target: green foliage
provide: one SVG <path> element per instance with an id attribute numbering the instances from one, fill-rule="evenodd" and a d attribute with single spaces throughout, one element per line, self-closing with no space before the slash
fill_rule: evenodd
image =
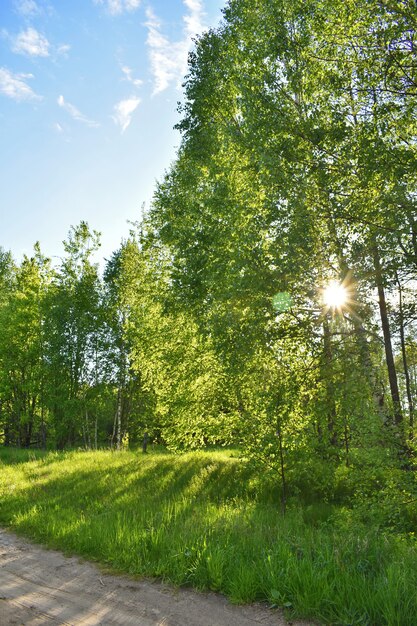
<path id="1" fill-rule="evenodd" d="M 122 297 L 129 309 L 129 316 L 126 322 L 127 337 L 132 348 L 131 352 L 132 368 L 140 378 L 148 400 L 145 429 L 158 436 L 172 449 L 201 447 L 207 444 L 231 442 L 233 430 L 236 426 L 236 420 L 229 407 L 225 371 L 215 354 L 209 337 L 202 335 L 193 317 L 175 306 L 168 288 L 167 260 L 155 248 L 141 249 L 139 243 L 132 239 L 123 251 L 122 262 L 124 281 L 122 289 Z"/>
<path id="2" fill-rule="evenodd" d="M 239 419 L 234 433 L 256 463 L 280 473 L 283 491 L 287 472 L 297 464 L 297 453 L 309 468 L 308 455 L 317 454 L 333 468 L 352 464 L 352 449 L 383 448 L 382 456 L 397 445 L 383 429 L 393 421 L 404 450 L 406 436 L 397 379 L 385 289 L 391 285 L 395 268 L 410 268 L 416 226 L 409 210 L 415 187 L 414 179 L 401 175 L 402 185 L 398 185 L 400 163 L 411 171 L 415 157 L 414 148 L 406 149 L 398 134 L 400 116 L 405 121 L 402 130 L 414 147 L 413 134 L 411 82 L 399 93 L 399 75 L 391 63 L 398 53 L 399 72 L 411 59 L 413 14 L 373 3 L 371 12 L 364 5 L 314 1 L 306 3 L 235 0 L 226 7 L 223 26 L 202 36 L 191 55 L 180 124 L 183 140 L 176 162 L 158 187 L 141 244 L 164 267 L 162 317 L 169 325 L 172 307 L 205 338 L 219 363 L 230 390 L 227 409 Z M 323 307 L 321 291 L 328 280 L 338 277 L 348 287 L 349 301 L 333 315 Z M 379 294 L 379 312 L 384 339 L 386 371 L 376 324 L 377 311 L 369 295 L 376 286 Z M 333 491 L 332 481 L 325 478 L 317 488 L 323 494 Z M 161 265 L 148 267 L 159 281 Z M 391 398 L 387 399 L 383 388 L 389 385 Z M 408 207 L 399 216 L 397 206 Z"/>
<path id="3" fill-rule="evenodd" d="M 14 263 L 10 254 L 0 254 L 0 283 L 2 288 L 0 303 L 0 324 L 2 328 L 0 339 L 0 442 L 6 445 L 19 445 L 23 447 L 59 447 L 82 445 L 87 448 L 111 444 L 115 438 L 114 418 L 117 404 L 118 388 L 123 387 L 123 431 L 119 433 L 121 439 L 126 436 L 130 413 L 134 412 L 136 420 L 130 424 L 133 438 L 144 435 L 140 420 L 143 412 L 139 407 L 133 412 L 133 404 L 141 402 L 141 389 L 137 378 L 129 375 L 127 348 L 124 344 L 123 315 L 118 302 L 117 280 L 101 281 L 97 264 L 93 263 L 92 256 L 99 246 L 99 234 L 91 231 L 84 221 L 78 226 L 72 228 L 64 245 L 66 254 L 57 268 L 52 268 L 49 260 L 42 255 L 37 244 L 31 258 L 25 256 L 20 265 Z"/>
<path id="4" fill-rule="evenodd" d="M 48 406 L 52 418 L 57 448 L 63 448 L 66 444 L 73 445 L 77 442 L 87 412 L 86 401 L 86 389 L 88 385 L 97 382 L 97 366 L 99 357 L 100 301 L 100 290 L 97 266 L 91 263 L 90 256 L 99 247 L 98 233 L 91 233 L 86 222 L 81 222 L 79 226 L 71 229 L 67 241 L 63 243 L 67 255 L 61 260 L 61 265 L 55 275 L 45 303 L 48 312 L 45 322 L 46 345 L 45 356 L 48 367 L 47 388 Z"/>
<path id="5" fill-rule="evenodd" d="M 416 170 L 415 127 L 415 5 L 410 2 L 357 4 L 341 1 L 233 0 L 226 6 L 221 26 L 200 36 L 190 56 L 179 128 L 183 136 L 177 159 L 158 186 L 148 215 L 108 261 L 102 278 L 91 256 L 99 248 L 99 235 L 84 222 L 70 229 L 60 264 L 53 271 L 38 250 L 18 267 L 6 252 L 0 256 L 1 297 L 0 320 L 6 329 L 0 341 L 0 410 L 4 444 L 96 447 L 140 440 L 144 432 L 175 449 L 197 448 L 209 444 L 240 444 L 257 466 L 279 478 L 283 504 L 287 497 L 286 483 L 310 470 L 315 454 L 331 469 L 314 475 L 314 493 L 331 498 L 335 474 L 342 466 L 361 465 L 354 457 L 380 448 L 380 459 L 388 455 L 391 469 L 409 462 L 414 423 L 413 343 L 415 336 L 414 278 L 417 254 L 415 211 Z M 330 279 L 343 281 L 349 297 L 340 309 L 323 306 L 323 289 Z M 378 290 L 378 309 L 372 296 Z M 405 424 L 405 402 L 410 416 Z"/>
<path id="6" fill-rule="evenodd" d="M 44 350 L 44 317 L 43 303 L 51 278 L 49 262 L 41 253 L 38 245 L 35 245 L 33 258 L 24 257 L 20 267 L 15 266 L 10 258 L 4 267 L 2 297 L 0 305 L 0 326 L 2 330 L 0 341 L 0 400 L 5 444 L 16 444 L 28 447 L 33 439 L 37 439 L 40 444 L 44 438 L 45 418 L 42 408 L 44 390 L 46 378 L 46 372 L 43 360 Z"/>

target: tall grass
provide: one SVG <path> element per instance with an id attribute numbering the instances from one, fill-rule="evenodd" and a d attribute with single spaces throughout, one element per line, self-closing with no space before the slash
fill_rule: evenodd
<path id="1" fill-rule="evenodd" d="M 0 454 L 0 523 L 43 543 L 96 560 L 114 570 L 137 576 L 155 576 L 175 584 L 220 591 L 237 603 L 265 600 L 274 605 L 285 606 L 293 616 L 312 618 L 322 623 L 403 626 L 417 624 L 417 549 L 402 537 L 383 536 L 370 527 L 331 524 L 332 510 L 315 507 L 290 509 L 285 518 L 261 489 L 260 480 L 243 463 L 226 452 L 195 452 L 179 456 L 166 453 L 136 454 L 131 452 L 113 453 L 108 451 L 52 453 L 28 456 L 16 451 Z"/>

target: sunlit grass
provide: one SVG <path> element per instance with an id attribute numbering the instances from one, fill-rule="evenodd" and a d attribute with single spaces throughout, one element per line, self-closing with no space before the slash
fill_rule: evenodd
<path id="1" fill-rule="evenodd" d="M 295 615 L 313 618 L 324 623 L 341 624 L 416 625 L 417 601 L 415 591 L 417 583 L 416 549 L 404 540 L 384 537 L 372 529 L 358 526 L 342 530 L 328 521 L 329 511 L 294 508 L 284 517 L 262 489 L 259 476 L 227 452 L 202 452 L 177 455 L 151 452 L 148 456 L 131 452 L 113 453 L 108 451 L 53 453 L 28 456 L 14 451 L 0 454 L 0 523 L 46 544 L 96 560 L 113 570 L 136 576 L 155 576 L 175 584 L 222 592 L 235 602 L 266 601 L 270 604 L 284 606 Z"/>

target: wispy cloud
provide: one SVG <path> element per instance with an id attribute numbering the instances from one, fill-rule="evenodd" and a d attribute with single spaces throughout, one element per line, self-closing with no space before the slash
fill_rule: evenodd
<path id="1" fill-rule="evenodd" d="M 16 9 L 19 13 L 25 17 L 32 17 L 41 13 L 41 9 L 34 0 L 15 0 L 14 5 Z"/>
<path id="2" fill-rule="evenodd" d="M 20 32 L 14 39 L 12 45 L 12 50 L 17 53 L 31 56 L 48 57 L 50 45 L 47 39 L 35 29 L 30 26 L 27 30 Z"/>
<path id="3" fill-rule="evenodd" d="M 190 38 L 203 31 L 205 27 L 204 20 L 203 22 L 204 13 L 203 4 L 201 0 L 183 0 L 185 6 L 186 6 L 190 13 L 184 16 L 183 19 L 185 23 L 185 32 L 187 37 Z"/>
<path id="4" fill-rule="evenodd" d="M 137 87 L 141 86 L 144 82 L 140 79 L 134 78 L 132 73 L 132 69 L 127 66 L 121 66 L 121 69 L 125 77 L 125 80 Z"/>
<path id="5" fill-rule="evenodd" d="M 161 92 L 174 82 L 179 86 L 187 67 L 187 57 L 192 41 L 192 37 L 201 32 L 205 27 L 203 19 L 204 15 L 202 0 L 182 0 L 188 12 L 183 18 L 184 23 L 183 38 L 179 41 L 173 42 L 161 32 L 161 23 L 150 7 L 146 10 L 147 19 L 146 26 L 148 30 L 147 43 L 154 82 L 154 94 Z"/>
<path id="6" fill-rule="evenodd" d="M 133 96 L 127 99 L 122 100 L 115 105 L 114 108 L 115 113 L 112 117 L 114 121 L 117 125 L 121 127 L 121 131 L 122 133 L 127 129 L 131 122 L 132 116 L 134 112 L 142 100 L 138 96 Z"/>
<path id="7" fill-rule="evenodd" d="M 37 100 L 41 100 L 42 98 L 36 94 L 26 82 L 26 80 L 34 77 L 30 74 L 14 74 L 5 68 L 0 68 L 0 92 L 9 97 L 17 101 Z"/>
<path id="8" fill-rule="evenodd" d="M 141 5 L 141 0 L 93 0 L 95 5 L 104 5 L 109 13 L 112 15 L 116 15 L 121 14 L 124 12 L 132 12 L 136 10 Z"/>
<path id="9" fill-rule="evenodd" d="M 177 78 L 179 65 L 182 69 L 183 61 L 183 48 L 182 44 L 172 44 L 160 31 L 161 25 L 151 8 L 148 8 L 146 12 L 148 20 L 145 25 L 148 29 L 147 45 L 149 49 L 149 54 L 154 82 L 154 93 L 158 93 L 166 89 L 172 80 Z"/>
<path id="10" fill-rule="evenodd" d="M 2 29 L 0 33 L 1 37 L 9 41 L 13 52 L 31 57 L 67 56 L 71 46 L 67 44 L 61 44 L 57 46 L 51 44 L 45 36 L 32 27 L 27 28 L 16 35 L 11 35 L 6 29 Z"/>
<path id="11" fill-rule="evenodd" d="M 56 49 L 57 54 L 60 55 L 67 56 L 69 51 L 71 48 L 71 46 L 67 44 L 60 44 Z"/>
<path id="12" fill-rule="evenodd" d="M 83 123 L 90 127 L 99 127 L 99 123 L 88 118 L 83 114 L 73 105 L 65 100 L 63 95 L 60 95 L 57 100 L 58 105 L 61 107 L 75 120 Z"/>

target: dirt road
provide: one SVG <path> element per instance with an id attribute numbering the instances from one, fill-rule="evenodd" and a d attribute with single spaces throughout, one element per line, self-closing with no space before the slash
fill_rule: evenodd
<path id="1" fill-rule="evenodd" d="M 183 589 L 177 590 L 153 581 L 137 581 L 126 577 L 104 574 L 94 565 L 74 557 L 68 558 L 55 551 L 45 549 L 23 540 L 8 532 L 0 530 L 0 626 L 20 625 L 27 626 L 56 625 L 79 626 L 108 625 L 167 626 L 283 626 L 287 623 L 279 612 L 259 605 L 244 607 L 230 605 L 223 597 L 213 593 L 205 594 Z"/>

